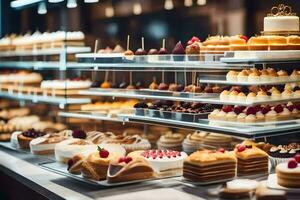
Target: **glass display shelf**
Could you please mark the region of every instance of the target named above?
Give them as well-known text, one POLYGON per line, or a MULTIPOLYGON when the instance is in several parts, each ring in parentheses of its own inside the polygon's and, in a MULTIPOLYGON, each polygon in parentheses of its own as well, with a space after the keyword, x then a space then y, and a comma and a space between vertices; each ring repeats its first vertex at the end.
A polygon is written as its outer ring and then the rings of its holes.
POLYGON ((34 103, 45 103, 58 105, 60 108, 64 108, 66 104, 67 105, 74 104, 80 104, 89 103, 92 101, 88 98, 78 98, 59 96, 37 95, 33 94, 24 94, 19 92, 15 92, 7 91, 9 92, 1 91, 0 92, 0 97, 5 98, 17 100, 22 101, 31 101, 34 103))
POLYGON ((24 69, 43 70, 60 70, 77 69, 81 69, 82 67, 82 65, 78 63, 74 62, 61 63, 58 61, 2 61, 0 62, 0 66, 1 68, 16 69, 24 69))
POLYGON ((263 85, 283 85, 287 83, 295 83, 300 82, 300 80, 292 80, 292 79, 284 81, 268 81, 250 82, 231 81, 226 80, 226 77, 224 76, 200 76, 199 79, 199 83, 215 84, 226 85, 234 85, 247 86, 258 85, 256 86, 263 85))
POLYGON ((35 5, 41 2, 44 2, 44 0, 13 0, 15 1, 11 1, 10 5, 12 8, 19 9, 30 6, 35 5))
POLYGON ((61 117, 72 118, 91 119, 93 120, 108 121, 123 122, 122 119, 112 117, 107 115, 103 115, 95 113, 84 111, 74 111, 72 112, 60 112, 57 114, 61 117))
POLYGON ((213 123, 206 119, 201 119, 197 122, 188 122, 170 119, 159 118, 153 117, 143 116, 132 114, 120 114, 119 117, 121 119, 125 122, 139 123, 146 124, 158 125, 167 126, 178 128, 190 129, 195 130, 201 130, 213 132, 245 138, 251 138, 253 139, 258 138, 269 137, 288 134, 299 133, 300 123, 300 119, 296 120, 291 120, 284 122, 265 123, 261 123, 254 125, 250 125, 238 123, 234 124, 213 123))
POLYGON ((55 55, 59 55, 63 53, 69 54, 73 54, 83 52, 90 52, 92 48, 88 47, 76 47, 68 46, 64 48, 58 48, 40 49, 24 50, 10 51, 0 52, 0 57, 13 57, 32 56, 40 56, 55 55))
MULTIPOLYGON (((275 104, 286 103, 291 101, 296 102, 300 101, 300 97, 294 97, 283 99, 279 99, 259 100, 251 102, 252 101, 240 101, 220 100, 219 95, 212 93, 203 94, 199 93, 200 94, 195 93, 194 96, 184 96, 179 92, 160 91, 148 90, 141 90, 111 89, 91 88, 93 89, 79 91, 79 94, 83 95, 94 96, 103 96, 115 98, 115 97, 124 98, 130 98, 146 100, 146 99, 167 100, 173 101, 192 102, 206 103, 210 104, 225 105, 233 105, 248 106, 252 106, 264 104, 271 104, 269 105, 275 104)), ((191 95, 194 93, 190 93, 191 95)))

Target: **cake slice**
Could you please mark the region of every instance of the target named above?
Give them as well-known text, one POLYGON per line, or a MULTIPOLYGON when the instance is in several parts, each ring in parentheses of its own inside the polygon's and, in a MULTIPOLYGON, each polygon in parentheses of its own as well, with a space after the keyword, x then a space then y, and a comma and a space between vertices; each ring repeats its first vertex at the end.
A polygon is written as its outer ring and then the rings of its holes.
POLYGON ((267 174, 268 172, 268 154, 262 150, 255 146, 251 145, 238 144, 234 150, 235 154, 237 158, 237 172, 238 176, 243 176, 259 174, 267 174))
POLYGON ((188 157, 184 162, 183 172, 183 176, 187 179, 197 182, 208 182, 234 178, 236 174, 236 165, 237 161, 233 153, 229 152, 221 151, 204 150, 195 152, 188 157))
POLYGON ((277 181, 279 185, 284 187, 291 188, 300 188, 300 154, 297 155, 293 157, 295 158, 290 159, 287 163, 281 163, 276 166, 277 181))
POLYGON ((141 158, 138 157, 133 159, 130 157, 121 157, 118 161, 110 164, 108 170, 107 177, 107 181, 110 183, 124 182, 137 180, 144 179, 149 179, 154 177, 154 172, 147 161, 145 159, 141 158))

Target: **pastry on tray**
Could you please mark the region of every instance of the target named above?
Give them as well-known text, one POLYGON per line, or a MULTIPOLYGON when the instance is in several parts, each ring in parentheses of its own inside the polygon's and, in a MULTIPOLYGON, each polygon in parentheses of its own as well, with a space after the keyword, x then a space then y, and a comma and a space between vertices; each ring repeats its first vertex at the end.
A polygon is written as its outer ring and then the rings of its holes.
POLYGON ((204 150, 195 152, 188 157, 184 162, 183 173, 183 177, 189 180, 196 182, 210 182, 226 180, 234 178, 236 174, 237 159, 232 152, 228 152, 223 149, 218 150, 220 151, 210 150, 204 150))
POLYGON ((300 154, 297 154, 291 159, 287 162, 285 163, 281 163, 276 166, 277 182, 279 185, 284 187, 291 188, 300 188, 300 154))
POLYGON ((237 172, 238 176, 242 176, 253 175, 261 174, 263 175, 268 174, 269 169, 268 166, 268 154, 262 150, 255 146, 251 145, 238 144, 235 148, 234 151, 238 161, 237 162, 237 172))
POLYGON ((52 154, 54 153, 54 149, 56 144, 71 137, 72 133, 72 131, 70 130, 66 130, 64 131, 63 131, 56 133, 47 134, 41 137, 36 138, 31 141, 29 145, 30 145, 30 149, 31 153, 40 155, 43 154, 52 154))
POLYGON ((258 181, 254 180, 246 179, 236 179, 226 183, 225 187, 220 191, 219 196, 223 199, 250 199, 252 195, 252 194, 257 188, 259 184, 258 181))
POLYGON ((159 176, 169 176, 174 174, 177 175, 181 175, 183 170, 183 164, 184 160, 187 156, 188 155, 184 152, 180 152, 171 150, 158 150, 152 149, 154 150, 139 151, 135 151, 128 154, 128 156, 133 158, 140 157, 146 159, 152 168, 157 174, 159 176))
POLYGON ((137 158, 126 157, 122 157, 118 160, 111 163, 110 163, 107 174, 107 181, 110 183, 127 182, 139 180, 150 179, 154 177, 154 172, 150 165, 149 164, 145 159, 137 157, 137 158))
POLYGON ((158 150, 159 149, 168 149, 177 151, 181 151, 182 149, 182 143, 184 139, 184 135, 182 134, 169 132, 169 133, 166 134, 161 136, 157 143, 158 150))
POLYGON ((25 149, 29 148, 29 145, 31 141, 35 138, 36 138, 46 135, 46 133, 44 132, 38 131, 34 129, 30 129, 26 131, 25 131, 20 134, 17 135, 18 144, 20 148, 25 149))
POLYGON ((126 152, 124 148, 120 145, 116 144, 105 144, 103 145, 99 145, 98 147, 98 151, 90 154, 83 162, 81 168, 81 172, 83 177, 97 181, 106 179, 108 167, 110 163, 114 160, 118 160, 118 158, 125 156, 126 152))
POLYGON ((76 155, 72 157, 72 158, 68 160, 67 165, 68 165, 67 169, 69 173, 76 174, 81 174, 82 166, 83 162, 85 158, 84 156, 80 154, 76 154, 76 155))

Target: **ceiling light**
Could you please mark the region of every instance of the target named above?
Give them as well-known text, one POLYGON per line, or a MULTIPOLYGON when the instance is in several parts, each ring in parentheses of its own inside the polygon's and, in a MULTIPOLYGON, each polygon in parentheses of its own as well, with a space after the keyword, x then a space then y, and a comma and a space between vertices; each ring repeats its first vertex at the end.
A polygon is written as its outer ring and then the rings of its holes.
POLYGON ((112 5, 111 5, 105 8, 105 16, 108 17, 113 17, 114 15, 114 9, 112 5))
POLYGON ((193 0, 185 0, 184 2, 184 6, 189 7, 191 7, 193 4, 193 0))
POLYGON ((133 9, 133 13, 136 15, 140 15, 142 12, 142 6, 140 2, 136 2, 135 4, 134 2, 133 9))
POLYGON ((63 0, 48 0, 50 4, 51 3, 59 3, 65 1, 63 0))
POLYGON ((201 6, 204 5, 206 5, 206 0, 197 0, 197 4, 201 6))
POLYGON ((77 0, 68 0, 67 3, 67 8, 76 8, 77 6, 77 0))
POLYGON ((165 0, 164 8, 167 10, 172 10, 174 7, 173 1, 171 0, 165 0))
POLYGON ((40 15, 45 14, 47 13, 47 10, 45 2, 41 2, 38 6, 38 11, 37 9, 38 14, 42 14, 40 15))
POLYGON ((95 3, 99 2, 99 0, 84 0, 84 3, 95 3))

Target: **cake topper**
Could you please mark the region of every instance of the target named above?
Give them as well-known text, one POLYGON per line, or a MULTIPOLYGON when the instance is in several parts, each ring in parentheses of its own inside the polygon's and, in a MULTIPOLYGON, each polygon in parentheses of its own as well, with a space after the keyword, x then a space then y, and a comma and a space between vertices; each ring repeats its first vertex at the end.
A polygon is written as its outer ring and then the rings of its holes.
POLYGON ((268 13, 267 17, 268 16, 297 16, 295 15, 297 14, 292 12, 292 8, 289 6, 287 6, 283 4, 279 4, 277 7, 275 6, 271 8, 271 13, 268 13))

